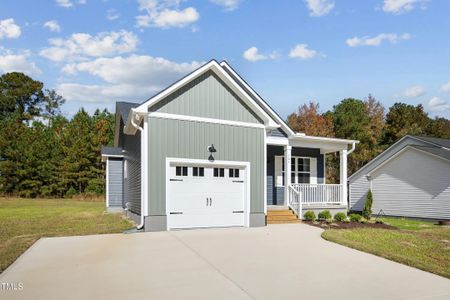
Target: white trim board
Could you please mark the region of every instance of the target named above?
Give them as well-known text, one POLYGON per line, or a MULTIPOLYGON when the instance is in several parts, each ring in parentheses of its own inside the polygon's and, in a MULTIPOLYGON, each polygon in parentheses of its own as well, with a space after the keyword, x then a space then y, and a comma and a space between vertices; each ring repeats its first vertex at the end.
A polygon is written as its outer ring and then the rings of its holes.
POLYGON ((149 118, 171 119, 174 120, 179 120, 197 122, 217 124, 242 127, 259 128, 265 128, 265 126, 261 124, 256 123, 244 122, 228 120, 209 118, 200 117, 184 115, 165 113, 155 112, 148 113, 149 118))
POLYGON ((245 213, 244 224, 245 228, 250 226, 251 197, 251 179, 250 174, 251 170, 250 166, 250 162, 240 161, 226 161, 218 160, 212 161, 201 159, 196 159, 178 158, 166 157, 165 180, 165 190, 166 194, 165 201, 165 210, 167 218, 167 230, 171 230, 169 218, 170 213, 169 209, 168 200, 170 197, 169 181, 170 179, 170 169, 171 165, 176 164, 181 164, 189 166, 196 165, 194 166, 219 167, 240 167, 245 169, 245 183, 246 181, 245 190, 244 209, 245 213))

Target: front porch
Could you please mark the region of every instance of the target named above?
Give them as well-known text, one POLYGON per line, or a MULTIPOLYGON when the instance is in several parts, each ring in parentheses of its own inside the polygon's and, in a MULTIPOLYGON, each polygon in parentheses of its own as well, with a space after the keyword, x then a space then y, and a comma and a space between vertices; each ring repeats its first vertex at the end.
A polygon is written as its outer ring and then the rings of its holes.
POLYGON ((302 135, 297 135, 293 137, 268 137, 267 142, 267 200, 268 211, 278 207, 290 208, 300 220, 306 210, 313 210, 317 213, 326 209, 331 211, 333 215, 337 212, 347 211, 347 157, 354 149, 356 141, 326 138, 311 137, 302 135), (327 184, 326 179, 326 163, 325 154, 339 152, 340 161, 339 174, 339 184, 327 184), (351 149, 347 150, 350 143, 351 149))

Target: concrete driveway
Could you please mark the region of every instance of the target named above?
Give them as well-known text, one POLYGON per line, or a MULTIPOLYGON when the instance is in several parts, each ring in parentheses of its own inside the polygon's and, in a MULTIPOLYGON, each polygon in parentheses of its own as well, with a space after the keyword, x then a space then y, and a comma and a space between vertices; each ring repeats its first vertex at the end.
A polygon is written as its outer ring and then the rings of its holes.
POLYGON ((25 299, 450 299, 450 280, 326 241, 320 238, 321 229, 301 224, 287 224, 256 228, 235 228, 175 231, 169 232, 103 235, 80 237, 49 238, 41 239, 0 276, 0 283, 23 283, 23 289, 19 291, 0 291, 0 299, 25 299))

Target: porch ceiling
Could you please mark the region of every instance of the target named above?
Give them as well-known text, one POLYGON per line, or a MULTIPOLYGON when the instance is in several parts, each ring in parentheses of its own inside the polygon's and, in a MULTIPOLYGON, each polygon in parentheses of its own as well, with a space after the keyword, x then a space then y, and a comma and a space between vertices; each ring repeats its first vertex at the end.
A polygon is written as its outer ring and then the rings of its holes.
POLYGON ((348 150, 349 145, 360 143, 356 140, 351 140, 334 138, 316 137, 312 136, 300 135, 296 135, 289 137, 289 145, 295 147, 316 148, 320 149, 321 154, 324 154, 344 150, 348 150))

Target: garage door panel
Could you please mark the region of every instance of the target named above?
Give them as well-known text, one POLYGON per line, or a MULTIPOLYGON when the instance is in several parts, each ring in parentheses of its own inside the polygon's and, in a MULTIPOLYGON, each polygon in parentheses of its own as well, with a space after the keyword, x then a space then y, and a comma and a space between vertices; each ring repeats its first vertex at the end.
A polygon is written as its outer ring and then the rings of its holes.
POLYGON ((229 226, 244 226, 245 220, 245 169, 240 168, 237 172, 235 167, 229 167, 225 166, 218 168, 224 170, 214 170, 214 167, 202 166, 202 176, 198 176, 200 166, 189 166, 187 173, 182 174, 180 164, 170 165, 168 187, 168 196, 169 224, 170 228, 218 227, 229 226), (178 173, 175 168, 178 167, 178 173))

